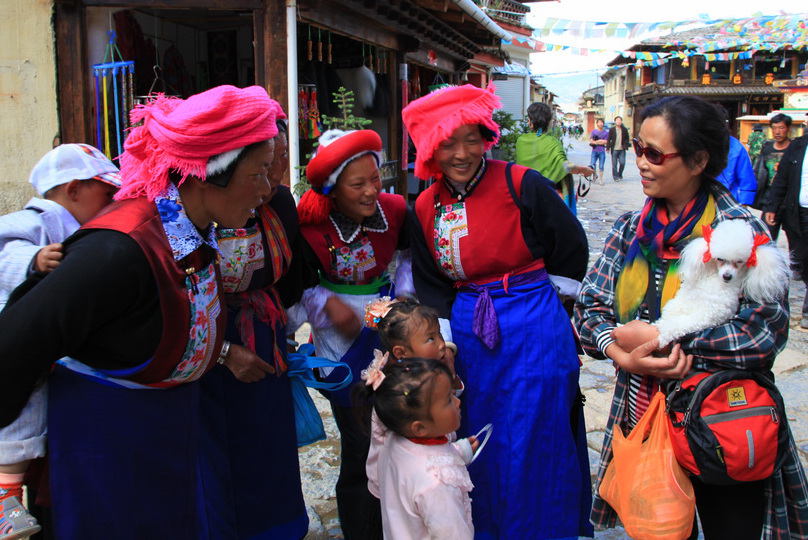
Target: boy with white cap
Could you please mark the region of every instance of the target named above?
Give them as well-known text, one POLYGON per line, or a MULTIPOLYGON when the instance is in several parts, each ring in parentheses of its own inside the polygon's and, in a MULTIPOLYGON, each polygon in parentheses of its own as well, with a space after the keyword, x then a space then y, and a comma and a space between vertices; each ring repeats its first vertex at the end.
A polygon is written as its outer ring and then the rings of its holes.
MULTIPOLYGON (((40 196, 30 199, 23 210, 0 217, 0 310, 4 307, 12 291, 27 278, 35 274, 47 274, 57 267, 62 258, 62 242, 109 204, 120 186, 119 170, 106 156, 94 147, 84 144, 63 144, 46 153, 33 168, 29 180, 40 196)), ((26 537, 39 531, 39 525, 20 503, 23 481, 30 460, 44 456, 46 432, 46 389, 42 384, 32 395, 16 422, 0 430, 0 539, 26 537)))

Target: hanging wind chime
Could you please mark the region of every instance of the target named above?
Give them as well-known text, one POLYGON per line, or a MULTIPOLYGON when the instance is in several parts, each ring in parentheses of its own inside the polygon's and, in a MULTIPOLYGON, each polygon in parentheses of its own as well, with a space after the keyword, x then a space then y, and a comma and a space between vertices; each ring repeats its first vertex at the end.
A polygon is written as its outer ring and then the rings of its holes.
POLYGON ((123 142, 130 126, 129 119, 129 113, 134 105, 134 61, 125 61, 115 43, 115 32, 111 30, 108 33, 110 39, 105 52, 103 62, 92 66, 95 88, 95 110, 96 146, 110 159, 118 159, 122 152, 123 142), (117 148, 117 152, 113 158, 113 147, 117 148))

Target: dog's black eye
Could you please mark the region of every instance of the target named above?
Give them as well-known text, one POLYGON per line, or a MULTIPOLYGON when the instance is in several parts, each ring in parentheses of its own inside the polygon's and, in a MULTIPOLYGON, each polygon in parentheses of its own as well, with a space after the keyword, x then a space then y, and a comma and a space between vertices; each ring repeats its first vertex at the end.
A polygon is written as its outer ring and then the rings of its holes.
POLYGON ((716 258, 716 260, 719 264, 723 264, 725 261, 725 260, 720 258, 716 258))

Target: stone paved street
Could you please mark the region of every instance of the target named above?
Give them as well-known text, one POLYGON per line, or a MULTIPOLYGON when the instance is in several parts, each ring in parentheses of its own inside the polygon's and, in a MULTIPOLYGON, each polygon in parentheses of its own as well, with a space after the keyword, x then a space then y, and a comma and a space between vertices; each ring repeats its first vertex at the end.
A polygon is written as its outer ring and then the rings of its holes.
MULTIPOLYGON (((309 539, 341 538, 337 516, 334 489, 339 467, 339 450, 338 435, 327 402, 316 393, 312 393, 325 422, 329 440, 301 449, 300 455, 301 471, 311 521, 309 539)), ((804 390, 808 385, 808 334, 799 330, 800 308, 805 291, 801 282, 792 281, 790 295, 791 306, 796 308, 796 313, 792 313, 790 338, 786 349, 777 359, 774 370, 786 403, 789 419, 804 466, 808 465, 808 395, 804 390)), ((588 195, 578 203, 578 215, 587 233, 590 246, 590 265, 600 253, 606 235, 617 217, 628 211, 640 209, 644 200, 633 152, 629 151, 622 182, 614 182, 611 177, 611 160, 607 158, 604 186, 593 185, 588 195)), ((584 357, 580 383, 586 397, 585 411, 590 453, 591 474, 595 474, 614 384, 614 368, 610 362, 584 357)), ((567 152, 570 160, 577 164, 586 165, 589 161, 589 148, 586 142, 564 139, 573 148, 567 152)), ((609 540, 627 537, 621 529, 597 532, 595 538, 609 540)), ((788 243, 782 233, 778 246, 786 249, 788 243)), ((308 338, 305 326, 298 335, 300 341, 308 338)))

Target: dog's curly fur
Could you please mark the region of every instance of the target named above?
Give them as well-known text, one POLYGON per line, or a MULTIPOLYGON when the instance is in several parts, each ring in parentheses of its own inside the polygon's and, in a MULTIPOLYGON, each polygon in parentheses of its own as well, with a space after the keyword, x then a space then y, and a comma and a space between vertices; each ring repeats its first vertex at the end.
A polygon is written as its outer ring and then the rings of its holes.
POLYGON ((682 252, 678 272, 683 283, 674 298, 667 302, 655 324, 659 331, 659 349, 687 335, 720 325, 730 320, 738 311, 740 299, 742 295, 757 303, 766 303, 780 300, 788 290, 789 276, 788 257, 770 241, 756 248, 756 264, 750 267, 746 265, 754 248, 755 231, 747 221, 741 218, 719 222, 712 233, 709 244, 703 237, 691 241, 682 252), (709 249, 709 260, 704 263, 705 255, 709 249))

